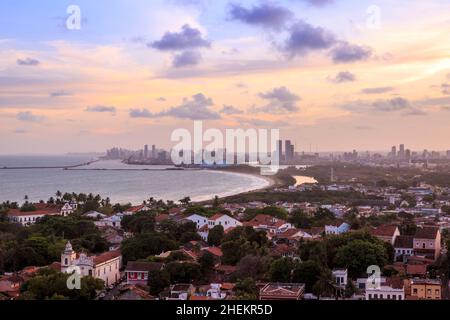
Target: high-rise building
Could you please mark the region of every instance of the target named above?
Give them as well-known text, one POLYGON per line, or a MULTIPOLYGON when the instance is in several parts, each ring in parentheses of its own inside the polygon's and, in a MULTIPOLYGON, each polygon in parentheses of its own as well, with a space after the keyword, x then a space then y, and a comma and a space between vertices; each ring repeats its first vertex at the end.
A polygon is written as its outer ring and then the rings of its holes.
POLYGON ((291 140, 286 140, 285 143, 285 160, 287 161, 291 161, 294 159, 294 155, 295 151, 294 145, 292 145, 291 140))
POLYGON ((152 145, 152 158, 155 159, 157 158, 156 150, 156 146, 154 145, 152 145))
POLYGON ((279 159, 280 161, 283 160, 283 142, 282 140, 278 140, 277 143, 277 152, 279 156, 279 159))
POLYGON ((399 151, 398 156, 400 159, 404 159, 405 157, 405 146, 404 144, 400 144, 400 148, 399 151))
POLYGON ((396 158, 397 156, 397 151, 396 146, 392 146, 391 153, 391 158, 396 158))
POLYGON ((144 158, 147 159, 148 159, 149 154, 149 150, 148 145, 145 145, 144 148, 144 158))

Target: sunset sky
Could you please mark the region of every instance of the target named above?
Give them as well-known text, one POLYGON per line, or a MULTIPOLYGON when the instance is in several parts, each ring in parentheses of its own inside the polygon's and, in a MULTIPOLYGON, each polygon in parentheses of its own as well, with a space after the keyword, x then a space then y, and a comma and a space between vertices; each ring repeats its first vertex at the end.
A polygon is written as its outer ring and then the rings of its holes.
POLYGON ((102 151, 114 146, 136 149, 146 143, 171 148, 170 133, 177 128, 192 128, 194 120, 203 120, 206 127, 229 128, 279 128, 282 136, 295 142, 299 151, 312 151, 387 150, 393 145, 402 143, 414 150, 450 150, 450 0, 295 0, 273 1, 195 0, 84 0, 56 1, 2 0, 0 6, 0 154, 102 151), (66 27, 67 7, 74 4, 81 8, 81 30, 71 30, 66 27))

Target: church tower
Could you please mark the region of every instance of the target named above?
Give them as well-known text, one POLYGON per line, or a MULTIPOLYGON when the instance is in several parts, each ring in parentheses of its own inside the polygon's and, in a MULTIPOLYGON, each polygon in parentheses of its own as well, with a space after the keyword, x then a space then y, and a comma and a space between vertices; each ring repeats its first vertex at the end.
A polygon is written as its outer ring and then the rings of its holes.
POLYGON ((65 247, 65 249, 63 253, 61 255, 61 272, 65 273, 69 267, 73 265, 73 264, 76 259, 76 253, 73 249, 71 244, 70 241, 68 241, 65 247))

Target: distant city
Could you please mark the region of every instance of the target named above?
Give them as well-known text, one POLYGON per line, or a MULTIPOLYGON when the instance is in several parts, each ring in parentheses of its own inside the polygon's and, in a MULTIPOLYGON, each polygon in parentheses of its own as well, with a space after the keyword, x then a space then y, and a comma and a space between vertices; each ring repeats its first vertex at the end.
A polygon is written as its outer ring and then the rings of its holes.
MULTIPOLYGON (((413 151, 402 144, 398 146, 392 146, 390 152, 377 152, 365 151, 363 152, 355 150, 348 152, 316 152, 296 151, 296 147, 291 140, 279 140, 277 143, 277 150, 280 156, 280 164, 285 165, 292 165, 315 164, 323 162, 353 162, 376 166, 380 165, 413 166, 431 166, 435 163, 446 162, 450 160, 450 150, 444 151, 436 151, 424 149, 423 151, 413 151)), ((110 160, 121 160, 127 163, 132 164, 169 165, 173 164, 171 158, 171 150, 165 150, 154 145, 150 147, 147 143, 141 150, 131 150, 123 148, 115 147, 106 151, 106 155, 101 159, 110 160)), ((224 159, 223 163, 217 163, 217 165, 226 163, 227 150, 223 148, 224 159)), ((250 156, 248 152, 245 155, 245 162, 250 163, 250 156)), ((235 159, 239 156, 236 152, 234 155, 235 159)), ((193 158, 195 153, 191 152, 193 158)))

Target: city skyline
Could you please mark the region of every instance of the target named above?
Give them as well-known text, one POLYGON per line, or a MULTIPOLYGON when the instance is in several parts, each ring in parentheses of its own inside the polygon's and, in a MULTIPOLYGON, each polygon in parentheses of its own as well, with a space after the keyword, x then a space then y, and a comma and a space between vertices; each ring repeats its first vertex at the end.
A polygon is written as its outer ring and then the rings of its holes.
POLYGON ((352 150, 385 150, 398 141, 414 150, 448 150, 450 103, 450 63, 448 42, 450 21, 447 16, 450 3, 438 0, 416 3, 408 1, 377 1, 374 8, 372 1, 325 1, 318 7, 314 1, 284 0, 270 2, 250 1, 178 1, 174 0, 97 2, 79 1, 81 30, 69 30, 66 26, 69 2, 42 1, 38 4, 6 0, 0 13, 0 85, 0 154, 62 154, 70 152, 94 152, 118 145, 140 148, 150 138, 166 149, 171 148, 170 135, 176 128, 191 128, 193 120, 203 120, 208 128, 278 128, 285 139, 290 139, 297 150, 325 152, 352 150))

